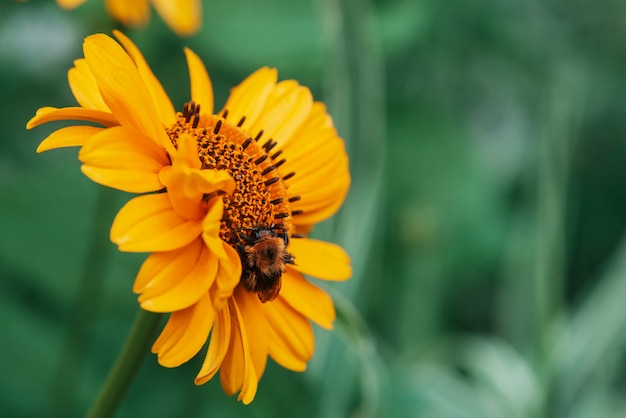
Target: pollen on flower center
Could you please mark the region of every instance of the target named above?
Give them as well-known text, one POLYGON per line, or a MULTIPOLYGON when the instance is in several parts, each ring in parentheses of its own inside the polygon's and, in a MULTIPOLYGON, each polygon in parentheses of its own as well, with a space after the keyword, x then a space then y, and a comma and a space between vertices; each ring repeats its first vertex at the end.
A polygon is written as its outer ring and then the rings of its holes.
MULTIPOLYGON (((190 134, 197 139, 199 158, 203 169, 226 170, 234 180, 236 187, 233 193, 222 195, 224 207, 220 233, 220 238, 235 248, 240 242, 239 231, 245 231, 262 226, 280 225, 289 236, 293 232, 291 211, 286 189, 285 182, 293 173, 281 177, 277 169, 286 161, 280 158, 281 151, 271 152, 277 143, 271 139, 259 142, 262 131, 254 139, 241 129, 242 121, 236 126, 228 122, 224 118, 214 115, 210 116, 200 115, 200 105, 190 102, 185 104, 183 111, 177 114, 177 121, 167 132, 173 144, 177 147, 177 140, 181 134, 190 134)), ((214 196, 205 196, 207 199, 214 196)))

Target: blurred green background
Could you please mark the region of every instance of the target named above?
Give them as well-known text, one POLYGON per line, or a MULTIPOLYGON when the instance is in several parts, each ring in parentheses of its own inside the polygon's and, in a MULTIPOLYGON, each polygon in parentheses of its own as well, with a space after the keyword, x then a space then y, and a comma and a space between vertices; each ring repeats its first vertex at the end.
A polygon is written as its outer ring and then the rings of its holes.
MULTIPOLYGON (((175 36, 153 12, 150 24, 142 30, 124 30, 139 46, 179 110, 188 98, 188 76, 182 48, 188 45, 203 58, 214 83, 218 109, 232 87, 261 65, 277 66, 281 79, 294 78, 312 89, 316 98, 327 103, 350 154, 353 186, 341 213, 315 230, 317 236, 343 244, 354 260, 353 280, 326 287, 334 296, 339 313, 335 332, 316 329, 316 354, 305 373, 288 372, 270 361, 254 402, 246 407, 223 394, 218 378, 199 388, 192 384, 204 354, 178 369, 164 369, 149 354, 116 416, 197 417, 626 417, 626 163, 626 2, 615 0, 472 0, 204 1, 203 30, 186 40, 175 36)), ((36 145, 59 124, 26 131, 24 125, 38 107, 74 105, 65 76, 87 35, 114 29, 100 0, 91 0, 73 12, 62 11, 50 0, 0 3, 0 321, 3 336, 0 357, 0 417, 80 417, 90 405, 125 339, 138 307, 130 286, 144 256, 121 253, 108 241, 108 229, 116 212, 130 196, 91 183, 80 172, 75 149, 35 154, 36 145)))

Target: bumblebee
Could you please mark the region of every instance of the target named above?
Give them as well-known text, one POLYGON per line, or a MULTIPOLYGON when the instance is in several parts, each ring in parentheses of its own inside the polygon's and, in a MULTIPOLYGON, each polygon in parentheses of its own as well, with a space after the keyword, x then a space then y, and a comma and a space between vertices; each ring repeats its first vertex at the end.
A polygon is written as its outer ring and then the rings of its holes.
POLYGON ((240 243, 236 246, 243 264, 241 281, 247 290, 257 293, 259 299, 263 304, 276 298, 281 288, 281 276, 286 270, 286 264, 294 264, 294 256, 287 251, 289 240, 288 234, 283 225, 260 225, 253 228, 237 228, 240 243))

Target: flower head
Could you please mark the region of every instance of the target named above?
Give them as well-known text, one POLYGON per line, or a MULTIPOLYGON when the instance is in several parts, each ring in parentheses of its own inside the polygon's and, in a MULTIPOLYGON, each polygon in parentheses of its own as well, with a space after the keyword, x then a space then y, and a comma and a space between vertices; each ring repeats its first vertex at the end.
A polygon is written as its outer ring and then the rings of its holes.
MULTIPOLYGON (((202 9, 200 0, 105 0, 105 6, 109 14, 116 20, 128 26, 140 26, 144 25, 148 22, 150 15, 149 3, 151 2, 160 16, 171 29, 179 35, 184 36, 192 35, 200 29, 202 9)), ((84 3, 87 0, 56 0, 57 4, 61 7, 68 10, 73 9, 84 3)))
POLYGON ((87 121, 101 126, 72 125, 55 131, 39 145, 38 152, 62 147, 79 146, 83 173, 99 184, 142 195, 132 198, 118 213, 111 228, 111 238, 122 251, 151 253, 141 267, 133 286, 143 310, 171 313, 168 322, 152 348, 162 366, 175 367, 195 356, 209 339, 207 356, 195 381, 197 385, 208 381, 220 370, 221 385, 229 395, 240 391, 239 399, 248 404, 253 399, 268 356, 290 370, 304 370, 315 349, 311 321, 330 329, 336 315, 329 295, 304 278, 304 274, 326 280, 345 280, 351 276, 350 259, 339 246, 306 237, 313 225, 331 216, 341 205, 349 187, 348 157, 323 104, 313 101, 310 91, 292 80, 278 82, 276 69, 260 68, 232 90, 224 108, 214 114, 212 85, 202 62, 191 50, 185 49, 191 81, 191 99, 178 113, 136 46, 120 32, 114 32, 121 45, 104 34, 91 35, 84 42, 84 58, 78 59, 68 74, 70 88, 80 106, 61 108, 42 107, 26 126, 30 129, 43 123, 60 120, 87 121))

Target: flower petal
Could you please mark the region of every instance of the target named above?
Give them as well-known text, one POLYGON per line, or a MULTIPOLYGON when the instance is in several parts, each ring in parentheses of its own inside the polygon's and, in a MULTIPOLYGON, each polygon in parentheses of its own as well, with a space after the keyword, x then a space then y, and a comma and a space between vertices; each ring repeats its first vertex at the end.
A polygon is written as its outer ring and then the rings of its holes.
POLYGON ((224 204, 222 199, 220 198, 214 200, 202 222, 203 231, 202 236, 207 247, 222 260, 227 260, 229 256, 224 248, 228 247, 220 237, 221 221, 223 214, 223 208, 224 204))
MULTIPOLYGON (((184 247, 171 251, 153 253, 143 263, 138 274, 133 287, 134 293, 144 293, 139 301, 144 300, 146 295, 154 297, 170 292, 190 277, 198 273, 199 269, 208 268, 207 274, 215 278, 217 267, 217 261, 206 256, 208 252, 199 238, 184 247), (211 263, 210 267, 207 263, 211 263)), ((174 307, 170 311, 186 308, 189 304, 174 307)), ((206 284, 202 292, 207 292, 211 284, 206 284)))
POLYGON ((246 121, 244 126, 248 126, 256 121, 260 114, 264 106, 268 96, 276 84, 277 78, 277 70, 272 68, 264 67, 249 75, 243 82, 233 89, 223 109, 228 111, 228 118, 236 123, 245 115, 246 121))
MULTIPOLYGON (((291 205, 291 211, 299 210, 303 212, 294 220, 299 224, 315 224, 327 219, 334 214, 341 206, 349 190, 350 182, 347 165, 348 160, 346 154, 341 154, 342 150, 327 159, 327 164, 320 166, 319 170, 309 175, 305 171, 297 171, 295 176, 289 180, 289 194, 293 196, 300 196, 300 199, 291 205)), ((286 166, 285 170, 290 170, 285 172, 291 172, 290 166, 286 166)))
POLYGON ((152 348, 153 352, 158 353, 158 360, 161 365, 167 367, 176 367, 189 360, 198 353, 207 340, 215 318, 215 314, 207 292, 197 302, 188 308, 173 312, 162 334, 155 342, 152 348), (180 328, 185 331, 180 335, 167 330, 168 326, 170 328, 180 328))
POLYGON ((269 303, 264 304, 262 308, 269 326, 267 330, 267 336, 268 348, 270 356, 280 365, 291 370, 298 371, 304 371, 314 351, 314 337, 311 325, 305 317, 296 311, 280 297, 269 303))
POLYGON ((158 117, 154 102, 135 65, 129 56, 118 43, 111 38, 103 34, 97 34, 86 37, 83 47, 85 57, 90 68, 97 81, 103 99, 121 125, 129 127, 144 134, 166 149, 171 154, 174 148, 165 131, 158 117))
POLYGON ((311 110, 313 103, 312 95, 309 89, 299 85, 293 80, 288 80, 277 83, 268 96, 262 111, 258 118, 246 125, 246 129, 252 132, 264 131, 264 138, 271 138, 278 142, 279 146, 287 141, 307 118, 311 110))
POLYGON ((128 26, 140 26, 144 25, 148 22, 150 13, 148 0, 134 0, 130 1, 126 0, 105 0, 105 5, 108 12, 114 19, 128 26))
POLYGON ((139 193, 160 190, 165 186, 159 181, 159 173, 163 166, 170 165, 165 151, 147 137, 135 131, 122 127, 115 127, 104 130, 93 137, 79 152, 79 159, 84 163, 83 172, 94 181, 104 185, 125 191, 139 193))
POLYGON ((79 120, 91 122, 103 125, 108 127, 117 125, 119 124, 113 115, 109 113, 97 110, 87 109, 80 107, 68 107, 64 108, 44 107, 37 110, 36 115, 28 121, 26 128, 30 129, 48 122, 70 120, 79 120))
POLYGON ((192 51, 188 48, 184 49, 189 70, 191 89, 191 99, 197 104, 201 104, 201 112, 210 115, 213 113, 214 103, 214 97, 212 84, 207 71, 201 59, 192 51))
POLYGON ((110 110, 103 100, 98 87, 96 80, 91 71, 85 59, 78 59, 74 61, 74 67, 68 71, 68 79, 71 90, 78 103, 83 107, 89 109, 98 110, 110 113, 110 110))
POLYGON ((62 8, 69 10, 73 9, 84 3, 87 0, 56 0, 57 4, 62 8))
POLYGON ((170 126, 174 124, 176 119, 176 112, 170 99, 163 87, 150 68, 141 52, 133 42, 120 31, 114 29, 113 33, 133 60, 142 79, 150 93, 159 118, 163 126, 170 126))
POLYGON ((97 183, 105 186, 132 193, 140 193, 152 191, 159 189, 158 184, 158 179, 149 173, 126 170, 100 168, 87 165, 82 165, 81 170, 85 176, 97 183))
POLYGON ((95 135, 103 130, 105 128, 101 128, 89 126, 70 126, 55 131, 43 140, 37 148, 37 153, 44 152, 53 149, 67 147, 82 146, 95 135))
POLYGON ((324 328, 329 329, 333 329, 333 323, 336 317, 334 305, 332 300, 326 292, 308 281, 298 272, 293 270, 291 266, 287 266, 287 270, 282 277, 282 285, 279 296, 295 310, 319 325, 324 328))
POLYGON ((348 159, 343 141, 339 138, 333 125, 332 120, 321 103, 315 103, 307 119, 282 147, 283 155, 287 159, 280 172, 296 172, 295 176, 289 180, 289 192, 291 196, 300 195, 301 199, 292 205, 292 210, 302 210, 303 214, 299 215, 296 222, 306 224, 314 224, 326 219, 334 214, 342 204, 347 193, 350 183, 350 178, 348 166, 348 159))
MULTIPOLYGON (((230 194, 235 188, 235 182, 226 170, 201 169, 201 163, 198 157, 198 149, 196 140, 190 135, 185 134, 178 137, 178 148, 175 154, 171 154, 172 164, 163 168, 159 173, 159 178, 162 184, 167 187, 172 204, 177 213, 188 219, 198 219, 206 214, 206 204, 203 198, 212 193, 220 191, 230 194)), ((221 220, 221 210, 219 216, 221 220)))
POLYGON ((217 309, 221 308, 225 299, 230 297, 240 280, 242 271, 241 260, 236 250, 226 243, 223 243, 223 248, 226 254, 225 258, 219 260, 219 264, 216 281, 215 280, 216 285, 212 287, 211 294, 213 302, 217 309))
POLYGON ((240 310, 242 320, 245 325, 248 338, 250 342, 250 355, 258 381, 264 372, 266 366, 268 353, 268 340, 269 334, 268 324, 264 315, 263 305, 256 294, 247 291, 240 286, 235 291, 234 297, 240 310))
POLYGON ((149 311, 158 312, 170 312, 185 308, 194 303, 205 294, 209 295, 209 290, 216 277, 218 266, 218 259, 205 248, 199 239, 195 241, 200 243, 199 250, 189 246, 182 251, 188 251, 194 255, 180 254, 180 261, 176 259, 172 261, 172 267, 179 266, 179 271, 175 271, 171 268, 166 272, 157 274, 152 281, 145 286, 139 300, 142 308, 149 311))
POLYGON ((202 13, 200 0, 152 0, 152 3, 160 16, 170 28, 179 35, 186 36, 196 33, 200 29, 202 13))
POLYGON ((320 279, 337 281, 346 280, 351 277, 352 271, 350 264, 350 258, 342 248, 335 244, 307 238, 290 239, 289 252, 294 255, 296 264, 291 267, 300 272, 320 279))
POLYGON ((113 223, 110 234, 112 241, 118 245, 120 251, 135 252, 146 252, 167 251, 180 248, 190 243, 201 234, 201 221, 189 221, 177 215, 172 208, 169 198, 166 193, 139 196, 129 201, 118 213, 113 223))
POLYGON ((179 249, 169 251, 152 253, 143 263, 138 273, 133 286, 133 292, 140 294, 149 286, 155 287, 159 286, 165 289, 173 287, 176 283, 179 276, 185 275, 192 269, 195 262, 198 258, 202 245, 200 241, 196 239, 189 244, 179 249))
POLYGON ((197 386, 205 383, 212 379, 219 369, 224 359, 229 348, 231 331, 231 325, 230 310, 228 308, 219 310, 214 324, 210 342, 206 357, 199 372, 194 381, 197 386))
POLYGON ((253 400, 257 390, 258 385, 258 381, 250 355, 250 342, 247 335, 246 326, 242 319, 241 314, 236 302, 235 298, 230 298, 228 304, 232 321, 229 348, 223 361, 221 368, 220 379, 223 389, 229 396, 239 391, 238 400, 242 400, 244 404, 248 404, 253 400))

